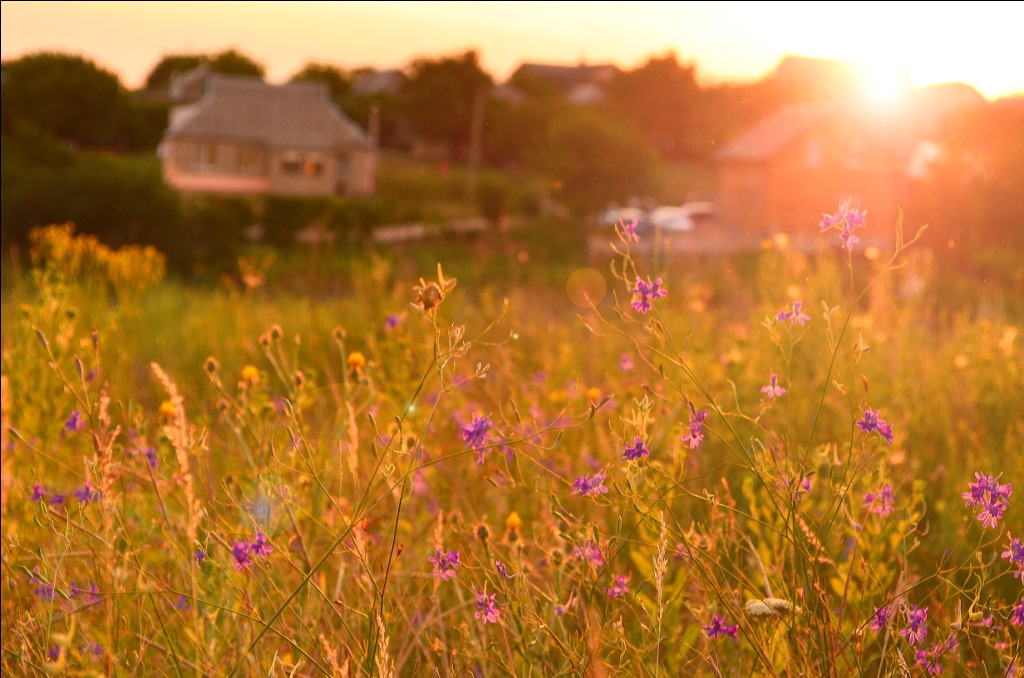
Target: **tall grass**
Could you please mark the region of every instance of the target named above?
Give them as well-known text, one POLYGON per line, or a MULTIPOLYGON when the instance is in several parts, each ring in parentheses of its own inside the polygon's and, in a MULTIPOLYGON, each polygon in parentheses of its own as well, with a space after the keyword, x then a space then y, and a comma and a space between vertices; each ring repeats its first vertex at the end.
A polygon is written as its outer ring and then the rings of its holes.
MULTIPOLYGON (((500 255, 483 249, 443 267, 381 256, 350 264, 345 294, 309 297, 276 286, 273 272, 210 291, 161 282, 154 253, 110 250, 58 228, 39 233, 34 268, 7 289, 3 310, 3 669, 10 674, 273 675, 896 675, 1010 675, 1021 667, 1021 527, 1013 484, 1024 474, 1024 372, 1019 325, 949 311, 928 292, 940 272, 897 227, 889 256, 838 247, 831 231, 813 255, 776 247, 750 258, 649 267, 625 223, 614 232, 609 294, 576 308, 528 255, 495 282, 500 255)), ((839 234, 861 233, 856 212, 836 214, 839 234)))

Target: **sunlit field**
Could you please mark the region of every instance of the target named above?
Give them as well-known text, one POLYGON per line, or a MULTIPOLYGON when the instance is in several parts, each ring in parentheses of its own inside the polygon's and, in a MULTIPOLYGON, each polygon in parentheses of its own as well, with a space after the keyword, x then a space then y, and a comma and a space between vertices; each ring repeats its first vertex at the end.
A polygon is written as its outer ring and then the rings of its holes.
POLYGON ((780 238, 756 252, 713 258, 657 251, 626 222, 578 238, 542 224, 507 233, 384 248, 305 254, 301 262, 255 254, 221 282, 190 286, 165 276, 163 256, 153 249, 112 250, 63 226, 34 231, 32 252, 3 275, 3 671, 5 675, 540 676, 1011 676, 1021 670, 1024 554, 1024 354, 1019 305, 996 286, 966 282, 937 263, 921 220, 908 213, 904 224, 877 223, 845 205, 821 205, 824 216, 814 250, 796 251, 780 238))

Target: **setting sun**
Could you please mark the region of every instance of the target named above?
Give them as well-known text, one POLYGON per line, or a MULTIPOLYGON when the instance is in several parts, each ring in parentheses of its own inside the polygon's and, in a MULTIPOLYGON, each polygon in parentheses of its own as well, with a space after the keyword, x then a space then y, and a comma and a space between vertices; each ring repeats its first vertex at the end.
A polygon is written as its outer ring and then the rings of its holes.
MULTIPOLYGON (((90 2, 2 3, 2 56, 6 60, 40 49, 79 52, 121 75, 129 87, 139 86, 149 68, 165 54, 238 48, 265 64, 270 80, 285 80, 306 61, 334 63, 344 67, 396 67, 417 57, 477 49, 484 67, 504 79, 523 61, 555 63, 610 62, 629 68, 655 54, 675 51, 683 61, 695 64, 703 82, 750 81, 764 76, 787 54, 893 65, 904 69, 915 88, 938 82, 966 82, 990 99, 1024 91, 1024 58, 1015 29, 1021 12, 1011 3, 940 4, 924 6, 919 3, 656 3, 593 3, 582 13, 576 3, 442 2, 274 2, 249 4, 241 12, 234 3, 162 2, 136 3, 90 2)), ((876 93, 890 88, 880 84, 870 89, 876 93)))

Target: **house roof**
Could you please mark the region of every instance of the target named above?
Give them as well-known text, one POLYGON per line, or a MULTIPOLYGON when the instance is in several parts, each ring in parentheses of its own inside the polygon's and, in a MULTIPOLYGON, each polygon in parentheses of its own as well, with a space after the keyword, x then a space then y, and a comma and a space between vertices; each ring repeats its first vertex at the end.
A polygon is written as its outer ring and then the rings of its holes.
POLYGON ((368 148, 372 145, 367 134, 343 114, 329 98, 327 87, 322 83, 299 82, 282 85, 271 85, 257 78, 210 75, 204 96, 175 119, 165 136, 170 139, 183 137, 256 143, 279 149, 335 151, 339 149, 368 148))
POLYGON ((716 161, 744 161, 753 162, 767 160, 787 146, 801 137, 815 124, 830 114, 835 108, 830 104, 797 104, 784 107, 774 114, 750 127, 716 154, 716 161))

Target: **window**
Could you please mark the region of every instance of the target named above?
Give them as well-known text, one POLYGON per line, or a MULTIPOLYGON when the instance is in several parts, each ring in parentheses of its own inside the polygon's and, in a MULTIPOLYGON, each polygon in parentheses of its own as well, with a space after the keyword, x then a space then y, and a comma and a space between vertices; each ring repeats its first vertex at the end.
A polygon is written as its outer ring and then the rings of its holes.
POLYGON ((303 171, 306 176, 314 177, 322 175, 324 170, 324 164, 320 154, 312 153, 306 156, 303 166, 303 171))
POLYGON ((210 143, 201 145, 200 150, 200 166, 204 168, 210 168, 215 166, 217 162, 217 145, 210 143))
POLYGON ((301 155, 297 152, 287 152, 282 155, 281 162, 281 170, 283 174, 290 175, 297 175, 303 173, 303 160, 301 155))
POLYGON ((235 164, 236 168, 240 173, 249 174, 261 173, 263 162, 262 154, 259 148, 254 146, 242 146, 237 149, 235 156, 235 164))

